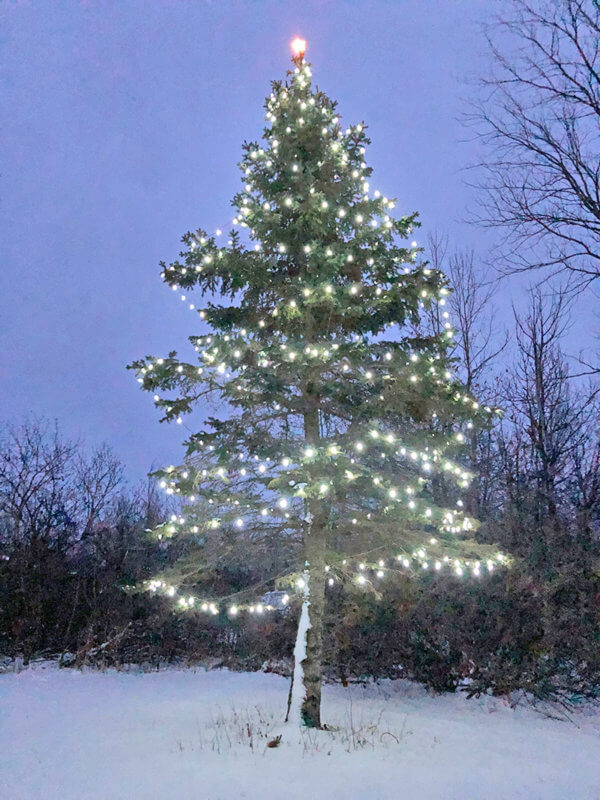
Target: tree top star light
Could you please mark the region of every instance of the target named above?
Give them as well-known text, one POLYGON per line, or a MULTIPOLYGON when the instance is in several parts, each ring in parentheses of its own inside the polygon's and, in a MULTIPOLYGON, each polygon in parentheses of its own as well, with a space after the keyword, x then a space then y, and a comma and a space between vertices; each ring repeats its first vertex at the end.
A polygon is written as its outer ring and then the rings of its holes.
POLYGON ((294 55, 293 58, 296 59, 302 59, 306 52, 307 47, 307 43, 305 39, 299 37, 295 37, 290 44, 292 51, 294 55))

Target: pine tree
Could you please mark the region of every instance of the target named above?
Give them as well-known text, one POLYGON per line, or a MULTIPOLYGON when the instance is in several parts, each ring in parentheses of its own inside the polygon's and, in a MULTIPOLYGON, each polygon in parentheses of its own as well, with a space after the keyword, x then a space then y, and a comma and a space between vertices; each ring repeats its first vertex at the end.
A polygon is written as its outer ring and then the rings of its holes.
MULTIPOLYGON (((144 389, 153 391, 166 421, 180 420, 209 397, 217 398, 224 416, 207 420, 203 431, 189 435, 184 463, 159 472, 163 487, 183 500, 182 515, 161 528, 161 535, 187 537, 193 544, 185 556, 186 580, 205 563, 204 549, 251 547, 259 542, 287 555, 287 579, 302 591, 303 601, 298 635, 292 710, 306 725, 320 726, 323 620, 327 585, 348 577, 367 590, 396 571, 449 569, 477 574, 500 558, 476 546, 470 537, 475 523, 461 513, 458 492, 471 478, 458 461, 465 428, 486 423, 496 410, 480 407, 453 375, 449 347, 453 332, 443 307, 449 290, 443 274, 420 260, 420 249, 407 241, 417 224, 417 214, 393 217, 394 202, 369 186, 372 169, 365 164, 366 135, 364 123, 342 130, 335 103, 316 87, 299 42, 285 82, 274 82, 265 103, 266 121, 262 142, 244 142, 241 165, 243 188, 233 199, 235 225, 226 243, 202 230, 186 234, 180 259, 162 267, 162 279, 175 289, 198 291, 205 303, 196 312, 210 332, 189 337, 198 355, 194 362, 180 360, 174 351, 165 358, 148 357, 133 364, 144 389), (421 314, 437 303, 445 321, 440 335, 415 336, 421 314)), ((175 593, 176 587, 157 580, 151 585, 175 593)), ((217 612, 216 597, 201 607, 217 612)), ((189 608, 195 601, 181 596, 179 605, 189 608)), ((228 613, 236 614, 244 606, 231 605, 228 613)))

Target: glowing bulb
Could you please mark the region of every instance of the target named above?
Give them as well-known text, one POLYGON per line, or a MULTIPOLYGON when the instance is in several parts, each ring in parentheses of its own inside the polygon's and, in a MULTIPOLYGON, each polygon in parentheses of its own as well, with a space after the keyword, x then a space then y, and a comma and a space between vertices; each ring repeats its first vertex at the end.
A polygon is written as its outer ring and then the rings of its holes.
POLYGON ((295 37, 290 44, 295 59, 303 57, 306 51, 307 44, 305 39, 299 37, 295 37))

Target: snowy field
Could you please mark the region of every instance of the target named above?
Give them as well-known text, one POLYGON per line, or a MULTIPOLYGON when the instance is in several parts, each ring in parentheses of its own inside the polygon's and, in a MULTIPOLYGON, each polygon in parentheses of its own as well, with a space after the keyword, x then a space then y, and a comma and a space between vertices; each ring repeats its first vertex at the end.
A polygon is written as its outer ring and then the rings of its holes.
POLYGON ((325 687, 324 719, 339 729, 331 732, 302 732, 280 724, 289 682, 276 675, 173 670, 157 673, 81 672, 46 666, 0 676, 0 797, 4 800, 163 800, 308 800, 324 798, 351 800, 511 800, 515 799, 600 800, 600 713, 590 708, 579 711, 570 721, 557 721, 527 708, 510 709, 501 699, 467 700, 461 695, 430 696, 416 684, 397 682, 363 688, 325 687), (266 748, 266 742, 281 732, 283 737, 278 749, 266 748))

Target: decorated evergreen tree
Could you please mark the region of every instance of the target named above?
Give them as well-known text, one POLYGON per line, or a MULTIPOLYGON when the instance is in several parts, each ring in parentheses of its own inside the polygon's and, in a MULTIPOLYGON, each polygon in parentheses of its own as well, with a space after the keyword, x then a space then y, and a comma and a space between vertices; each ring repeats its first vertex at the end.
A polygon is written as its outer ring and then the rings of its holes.
MULTIPOLYGON (((202 309, 189 304, 210 334, 200 331, 189 338, 197 354, 192 361, 181 361, 173 351, 165 358, 148 357, 133 364, 144 389, 152 391, 166 421, 180 421, 207 397, 217 398, 224 414, 208 419, 204 430, 189 435, 184 463, 159 472, 162 487, 182 500, 182 513, 160 528, 159 535, 185 537, 190 544, 183 557, 183 568, 151 583, 149 588, 173 595, 181 608, 218 612, 223 606, 218 597, 198 598, 190 590, 206 562, 206 554, 267 543, 279 553, 279 583, 291 587, 279 601, 286 604, 294 589, 303 598, 295 654, 291 716, 309 726, 320 726, 323 620, 327 586, 346 579, 368 591, 397 572, 448 570, 477 576, 503 559, 472 541, 473 521, 461 513, 460 489, 471 479, 459 462, 465 428, 487 423, 496 409, 482 408, 453 375, 449 347, 453 332, 443 307, 449 290, 443 275, 419 260, 420 249, 407 241, 417 224, 416 215, 393 217, 394 201, 371 189, 364 151, 369 142, 362 123, 343 130, 333 101, 313 85, 311 66, 304 58, 305 42, 293 41, 293 66, 285 82, 274 82, 265 103, 266 121, 262 142, 244 143, 241 165, 243 188, 234 198, 234 227, 226 243, 202 230, 186 234, 180 259, 163 266, 162 279, 175 289, 198 291, 204 300, 202 309), (417 336, 419 318, 436 303, 445 322, 442 334, 417 336)), ((227 601, 225 613, 264 613, 268 603, 227 601)))

